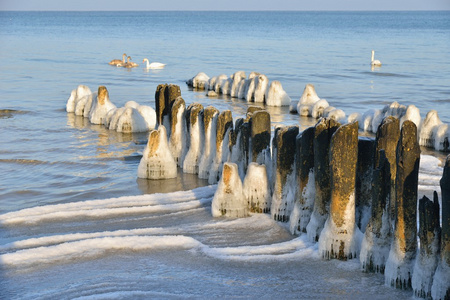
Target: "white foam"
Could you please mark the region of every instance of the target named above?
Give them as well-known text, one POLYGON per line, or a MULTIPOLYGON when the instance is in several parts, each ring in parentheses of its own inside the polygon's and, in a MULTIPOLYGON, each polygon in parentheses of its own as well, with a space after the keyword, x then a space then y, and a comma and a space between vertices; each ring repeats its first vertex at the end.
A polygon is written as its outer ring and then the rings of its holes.
POLYGON ((190 209, 200 207, 202 203, 210 201, 216 189, 216 186, 208 186, 187 191, 170 193, 171 194, 157 194, 134 196, 127 196, 123 197, 98 200, 91 200, 52 205, 40 206, 25 209, 0 215, 0 224, 7 226, 11 226, 17 224, 36 224, 42 222, 79 218, 83 217, 94 218, 102 218, 120 215, 149 213, 147 212, 175 211, 181 209, 190 209))

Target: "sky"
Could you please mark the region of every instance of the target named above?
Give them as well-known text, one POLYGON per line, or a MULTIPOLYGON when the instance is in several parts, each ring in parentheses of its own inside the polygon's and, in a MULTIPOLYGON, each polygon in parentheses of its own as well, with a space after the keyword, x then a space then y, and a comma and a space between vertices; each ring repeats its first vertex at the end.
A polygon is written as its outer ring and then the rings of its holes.
POLYGON ((246 11, 251 10, 296 10, 300 11, 305 10, 450 10, 450 0, 124 0, 78 0, 74 1, 60 0, 0 0, 0 10, 7 10, 34 11, 38 10, 65 11, 97 11, 101 10, 108 11, 113 11, 130 10, 137 11, 180 10, 228 10, 237 11, 242 10, 246 11))

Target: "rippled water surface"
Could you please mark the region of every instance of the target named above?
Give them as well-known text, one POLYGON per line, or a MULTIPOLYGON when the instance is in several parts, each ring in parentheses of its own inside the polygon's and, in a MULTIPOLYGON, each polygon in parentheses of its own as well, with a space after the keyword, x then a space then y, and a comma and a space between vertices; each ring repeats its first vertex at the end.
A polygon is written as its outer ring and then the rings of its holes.
MULTIPOLYGON (((137 168, 148 134, 119 134, 65 112, 65 105, 72 89, 82 83, 96 91, 99 85, 106 85, 112 102, 119 106, 130 100, 153 106, 156 87, 162 83, 179 84, 186 103, 198 102, 213 105, 220 110, 231 109, 234 117, 243 116, 248 104, 241 100, 224 97, 209 100, 202 92, 189 91, 184 82, 202 70, 210 76, 233 73, 240 70, 262 72, 271 80, 279 80, 291 98, 297 101, 307 83, 313 83, 319 96, 349 114, 383 106, 396 100, 405 105, 414 104, 421 110, 422 118, 431 109, 436 109, 444 122, 450 123, 450 13, 444 12, 138 12, 0 12, 0 130, 0 214, 46 205, 76 203, 88 200, 104 201, 115 197, 193 189, 208 184, 194 176, 183 174, 170 181, 137 180, 137 168), (147 71, 141 67, 130 70, 110 66, 106 63, 125 52, 140 64, 143 58, 168 64, 163 70, 147 71), (370 53, 373 48, 383 64, 381 68, 370 69, 370 53)), ((101 298, 126 297, 199 297, 229 295, 237 297, 280 295, 295 298, 299 295, 331 297, 358 298, 363 293, 395 298, 407 295, 384 286, 382 277, 360 273, 356 263, 323 262, 318 258, 314 247, 300 238, 291 245, 282 245, 280 250, 272 250, 271 245, 293 240, 283 227, 257 216, 225 226, 209 217, 210 195, 195 208, 167 208, 163 202, 156 211, 134 215, 107 214, 103 217, 57 218, 34 224, 20 223, 17 227, 1 226, 0 245, 39 237, 98 232, 104 238, 106 231, 126 230, 121 237, 130 235, 135 228, 159 228, 150 236, 179 234, 193 239, 194 245, 187 250, 176 245, 160 249, 109 249, 83 259, 84 249, 71 260, 53 260, 41 267, 32 264, 30 269, 0 268, 0 277, 7 298, 101 298), (227 254, 212 252, 212 248, 241 245, 268 245, 269 260, 261 259, 254 263, 232 258, 227 254), (279 253, 298 253, 307 259, 278 259, 279 253), (254 229, 258 236, 247 240, 253 231, 240 229, 253 225, 254 218, 263 225, 254 229), (211 289, 201 288, 200 282, 206 282, 211 289)), ((289 108, 269 108, 273 124, 298 124, 302 128, 314 125, 315 121, 287 113, 289 108)), ((431 171, 432 177, 421 189, 428 194, 438 186, 439 171, 431 171)), ((28 249, 19 245, 15 250, 0 249, 0 254, 28 249)), ((51 251, 60 241, 41 245, 51 251)), ((83 248, 91 237, 76 239, 83 248)), ((443 154, 432 151, 426 153, 442 158, 443 154)), ((36 213, 25 211, 25 219, 36 213)))

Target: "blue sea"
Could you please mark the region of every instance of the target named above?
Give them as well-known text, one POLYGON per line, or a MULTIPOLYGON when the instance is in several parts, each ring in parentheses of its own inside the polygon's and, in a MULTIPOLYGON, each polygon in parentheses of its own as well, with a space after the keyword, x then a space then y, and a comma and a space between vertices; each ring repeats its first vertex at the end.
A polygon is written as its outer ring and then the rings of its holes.
MULTIPOLYGON (((95 92, 101 84, 107 87, 111 101, 119 107, 131 100, 154 107, 155 88, 162 83, 178 84, 186 103, 199 102, 222 110, 231 109, 234 118, 244 116, 249 103, 224 96, 208 99, 203 92, 189 90, 184 81, 203 71, 211 77, 243 70, 263 73, 271 80, 278 80, 292 100, 299 100, 306 84, 313 84, 318 95, 347 114, 381 108, 395 101, 405 105, 415 104, 424 118, 429 110, 436 109, 442 121, 450 125, 450 12, 88 12, 2 12, 0 16, 0 156, 0 299, 46 299, 251 298, 362 298, 395 299, 412 297, 412 292, 385 287, 383 275, 361 273, 358 259, 347 262, 323 261, 317 254, 317 246, 300 237, 292 236, 285 227, 262 215, 240 220, 212 219, 209 209, 214 189, 206 181, 180 171, 177 179, 153 181, 137 179, 137 167, 147 140, 147 133, 133 134, 117 133, 66 112, 65 105, 71 91, 82 83, 95 92), (111 59, 120 59, 124 52, 141 65, 133 70, 107 65, 111 59), (142 63, 143 58, 167 64, 163 70, 145 70, 142 63), (381 68, 370 69, 371 50, 383 64, 381 68)), ((441 171, 439 162, 446 154, 423 148, 422 153, 428 155, 419 191, 428 195, 438 188, 441 171)), ((274 125, 299 125, 302 130, 317 121, 289 113, 288 107, 268 108, 274 125)))

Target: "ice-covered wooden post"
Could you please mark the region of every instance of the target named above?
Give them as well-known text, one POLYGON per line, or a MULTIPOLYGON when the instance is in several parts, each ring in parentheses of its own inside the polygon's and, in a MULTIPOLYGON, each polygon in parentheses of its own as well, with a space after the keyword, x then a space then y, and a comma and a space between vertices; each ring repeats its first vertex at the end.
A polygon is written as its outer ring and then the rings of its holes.
POLYGON ((248 215, 248 209, 247 202, 244 196, 243 191, 242 183, 238 173, 238 168, 236 164, 227 162, 223 166, 223 171, 216 192, 212 201, 211 208, 213 217, 225 216, 230 217, 244 217, 248 215))
POLYGON ((371 192, 372 204, 371 217, 367 226, 365 232, 361 247, 360 257, 360 261, 363 271, 367 272, 384 273, 385 265, 388 257, 392 238, 389 217, 389 203, 391 188, 391 179, 389 162, 386 157, 384 149, 380 149, 378 156, 378 161, 373 171, 373 180, 371 192))
POLYGON ((186 113, 186 122, 188 130, 189 136, 188 151, 185 157, 183 164, 183 172, 185 173, 198 174, 200 160, 202 152, 204 145, 204 132, 202 118, 201 114, 204 106, 199 103, 193 103, 188 106, 186 113))
POLYGON ((374 162, 374 157, 375 143, 374 139, 364 138, 360 138, 358 141, 358 160, 356 172, 356 210, 356 222, 362 232, 365 232, 366 227, 371 215, 372 198, 371 191, 373 177, 372 177, 374 162))
POLYGON ((250 156, 249 161, 261 163, 265 163, 265 159, 266 151, 270 151, 270 147, 271 129, 271 124, 270 115, 267 111, 263 110, 258 110, 253 112, 250 122, 251 136, 251 145, 250 156))
POLYGON ((212 106, 208 106, 203 110, 203 114, 204 140, 204 148, 202 156, 200 161, 199 168, 199 178, 208 179, 212 163, 216 154, 216 134, 217 118, 219 114, 219 110, 212 106))
POLYGON ((169 140, 169 147, 172 155, 180 168, 183 166, 184 156, 186 155, 187 149, 186 150, 187 140, 186 135, 187 135, 185 115, 186 105, 184 100, 180 95, 174 102, 171 109, 171 132, 169 140))
POLYGON ((354 122, 339 127, 333 135, 331 140, 329 156, 330 164, 331 199, 330 212, 319 239, 319 252, 325 259, 336 258, 342 260, 352 259, 359 254, 361 237, 361 233, 355 222, 355 192, 356 170, 358 154, 358 123, 354 122))
POLYGON ((157 130, 152 130, 149 135, 148 143, 145 149, 138 168, 138 178, 157 179, 165 179, 177 177, 177 165, 170 152, 167 141, 167 134, 164 126, 160 125, 157 130))
POLYGON ((394 222, 394 234, 385 270, 385 283, 401 289, 407 289, 411 288, 411 281, 414 259, 416 255, 417 245, 417 207, 418 185, 418 176, 420 157, 420 149, 417 138, 417 127, 412 121, 405 121, 402 125, 401 131, 396 153, 397 173, 395 184, 396 194, 395 217, 394 222))
POLYGON ((439 252, 441 232, 439 218, 440 220, 440 210, 437 193, 435 191, 433 202, 425 196, 419 200, 419 228, 420 248, 415 262, 412 279, 412 286, 415 296, 425 298, 431 298, 432 279, 437 267, 439 256, 439 252))
MULTIPOLYGON (((98 86, 97 102, 96 100, 89 109, 90 109, 89 115, 89 119, 92 124, 103 124, 105 120, 107 113, 111 110, 117 107, 110 101, 109 96, 108 89, 104 86, 98 86)), ((84 110, 88 109, 86 106, 84 110)))
POLYGON ((299 130, 297 126, 285 126, 280 128, 274 138, 277 146, 276 157, 273 159, 276 160, 275 181, 271 207, 271 212, 273 219, 284 222, 288 221, 294 205, 296 187, 295 186, 295 161, 296 139, 299 130))
POLYGON ((379 156, 379 150, 384 149, 385 151, 385 155, 390 165, 391 183, 390 202, 389 206, 390 220, 393 223, 395 215, 395 210, 396 184, 395 184, 397 168, 396 157, 396 152, 397 146, 400 136, 400 129, 399 120, 392 116, 387 116, 382 122, 378 128, 376 133, 375 150, 375 156, 374 165, 378 165, 379 156))
POLYGON ((163 118, 164 112, 166 108, 165 91, 167 87, 167 84, 161 84, 159 85, 158 85, 156 90, 155 93, 155 107, 157 119, 157 123, 159 124, 163 124, 163 118))
POLYGON ((296 201, 294 205, 294 210, 291 216, 291 233, 300 232, 306 232, 306 228, 310 220, 311 214, 313 210, 315 189, 314 182, 314 127, 309 127, 297 136, 296 141, 296 168, 297 186, 296 201))
POLYGON ((229 162, 233 162, 238 165, 239 173, 242 180, 244 179, 247 170, 248 160, 248 149, 246 152, 246 145, 248 148, 249 132, 249 124, 242 118, 238 118, 235 123, 234 130, 230 131, 229 144, 229 149, 230 151, 228 159, 229 162))
POLYGON ((172 120, 170 118, 170 112, 174 101, 181 95, 181 91, 179 85, 169 84, 161 84, 157 86, 155 94, 155 104, 157 119, 158 124, 162 124, 166 126, 170 129, 172 120))
POLYGON ((437 269, 434 275, 431 293, 432 299, 450 299, 450 222, 450 154, 446 159, 444 167, 443 175, 440 181, 442 200, 442 214, 441 237, 440 256, 437 269))
POLYGON ((270 212, 271 203, 271 199, 270 186, 268 181, 268 177, 265 165, 261 165, 252 161, 248 166, 248 168, 243 184, 243 188, 244 194, 248 204, 250 211, 256 213, 266 213, 270 212))
POLYGON ((222 167, 228 156, 228 141, 229 135, 228 131, 233 129, 233 123, 232 114, 230 110, 225 110, 220 113, 217 120, 216 133, 216 154, 214 158, 213 162, 211 166, 208 181, 211 184, 217 183, 220 177, 222 171, 222 167))
POLYGON ((310 221, 307 226, 307 232, 308 238, 312 241, 318 241, 321 232, 327 218, 331 199, 330 178, 330 159, 329 155, 330 143, 331 138, 335 131, 339 128, 340 124, 332 119, 325 118, 321 118, 315 126, 314 133, 314 168, 315 190, 314 208, 311 217, 310 221))

